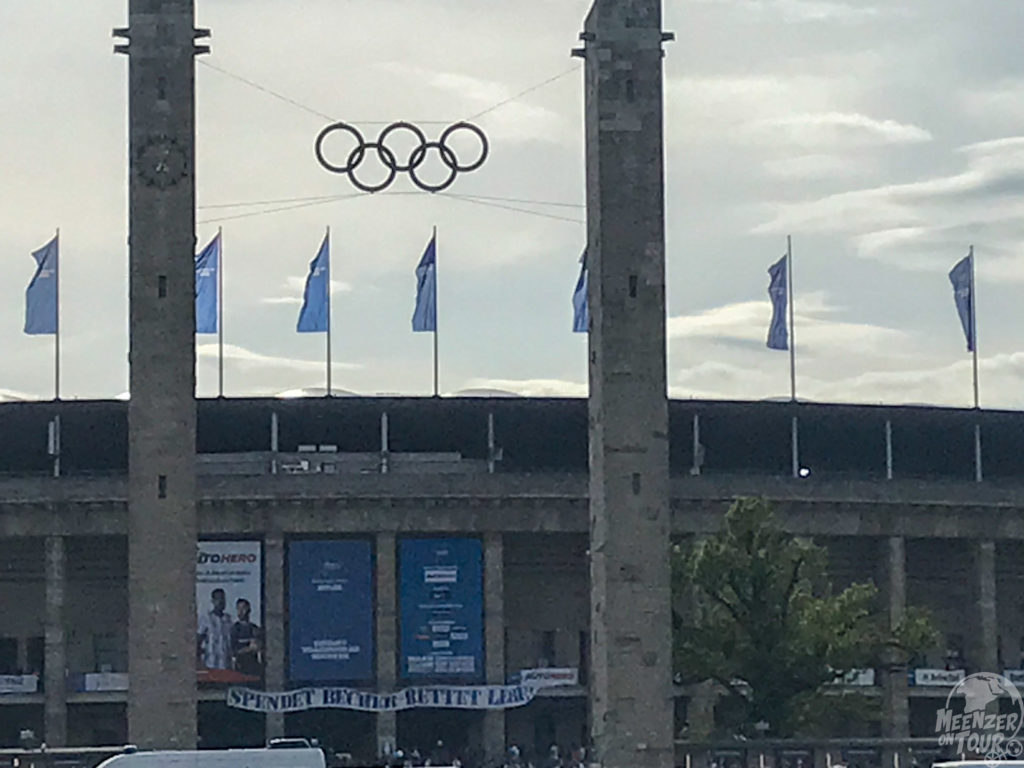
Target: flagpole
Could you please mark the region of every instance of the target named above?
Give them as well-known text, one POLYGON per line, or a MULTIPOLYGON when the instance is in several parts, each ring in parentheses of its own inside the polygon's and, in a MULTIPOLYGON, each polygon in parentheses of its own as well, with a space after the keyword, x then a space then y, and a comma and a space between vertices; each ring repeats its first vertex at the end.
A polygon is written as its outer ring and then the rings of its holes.
MULTIPOLYGON (((974 248, 972 244, 969 251, 971 270, 970 278, 971 282, 971 322, 973 381, 974 409, 978 410, 980 406, 979 389, 978 358, 978 339, 976 323, 976 293, 974 248)), ((982 482, 982 460, 980 423, 976 422, 974 431, 975 453, 975 482, 982 482)))
POLYGON ((60 400, 60 295, 59 291, 60 287, 60 246, 59 242, 60 230, 58 226, 55 237, 57 248, 57 254, 55 276, 55 312, 56 316, 55 325, 55 376, 54 380, 55 390, 55 400, 60 400))
POLYGON ((795 343, 794 308, 793 277, 792 237, 787 235, 787 277, 788 285, 787 289, 789 324, 789 344, 790 356, 791 400, 796 401, 795 343))
POLYGON ((978 353, 978 339, 976 329, 976 299, 974 245, 971 245, 969 252, 971 271, 970 275, 971 287, 971 314, 970 319, 973 356, 973 385, 974 409, 979 409, 978 353))
POLYGON ((331 328, 331 272, 332 274, 330 259, 330 228, 328 225, 326 233, 328 252, 328 270, 326 290, 327 294, 326 298, 327 316, 326 349, 326 372, 327 394, 328 398, 332 396, 332 368, 331 355, 332 351, 331 328))
POLYGON ((224 252, 222 233, 222 228, 218 228, 218 284, 217 288, 218 292, 218 351, 219 397, 224 398, 224 344, 223 321, 223 286, 224 252))
POLYGON ((434 225, 432 238, 434 246, 434 278, 435 318, 433 337, 433 381, 434 397, 439 397, 439 366, 438 343, 437 303, 437 276, 438 272, 437 257, 437 229, 434 225))

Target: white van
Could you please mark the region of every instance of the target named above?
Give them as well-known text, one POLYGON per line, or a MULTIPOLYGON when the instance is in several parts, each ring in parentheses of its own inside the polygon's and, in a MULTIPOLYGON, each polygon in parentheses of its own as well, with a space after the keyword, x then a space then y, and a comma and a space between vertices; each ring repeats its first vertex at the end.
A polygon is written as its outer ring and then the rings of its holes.
POLYGON ((139 751, 116 755, 100 763, 96 768, 326 768, 324 752, 316 748, 277 748, 181 751, 139 751))

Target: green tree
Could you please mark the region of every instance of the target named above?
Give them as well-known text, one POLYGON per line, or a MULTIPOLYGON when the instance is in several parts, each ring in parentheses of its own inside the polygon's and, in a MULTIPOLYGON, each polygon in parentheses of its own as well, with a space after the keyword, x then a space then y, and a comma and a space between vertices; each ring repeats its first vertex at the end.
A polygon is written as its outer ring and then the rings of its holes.
POLYGON ((674 616, 676 672, 687 682, 716 681, 725 695, 718 709, 734 732, 755 736, 759 730, 776 737, 811 734, 820 726, 863 712, 864 696, 841 696, 833 684, 841 674, 856 669, 906 663, 911 655, 934 646, 939 638, 926 611, 909 608, 902 623, 892 629, 877 608, 877 588, 871 583, 857 583, 835 595, 827 575, 827 552, 813 542, 788 535, 777 525, 770 505, 766 500, 746 499, 738 501, 727 512, 722 529, 689 551, 676 548, 673 558, 673 588, 690 597, 693 604, 688 624, 678 615, 674 616))

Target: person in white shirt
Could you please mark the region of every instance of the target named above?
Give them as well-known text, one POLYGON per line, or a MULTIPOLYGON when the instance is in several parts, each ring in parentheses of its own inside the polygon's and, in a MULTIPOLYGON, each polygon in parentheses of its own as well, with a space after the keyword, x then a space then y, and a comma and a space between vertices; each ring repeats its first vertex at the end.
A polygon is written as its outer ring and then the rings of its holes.
POLYGON ((197 643, 197 655, 199 663, 206 669, 231 669, 231 630, 233 622, 229 614, 225 613, 226 597, 224 589, 216 588, 211 593, 212 610, 199 616, 197 643))

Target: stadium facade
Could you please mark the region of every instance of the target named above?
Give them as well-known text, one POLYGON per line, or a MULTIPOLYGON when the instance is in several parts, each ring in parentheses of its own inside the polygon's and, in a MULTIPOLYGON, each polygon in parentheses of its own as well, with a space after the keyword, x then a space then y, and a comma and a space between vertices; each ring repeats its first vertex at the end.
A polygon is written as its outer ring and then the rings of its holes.
MULTIPOLYGON (((354 398, 199 400, 197 480, 199 552, 246 552, 248 575, 221 579, 230 616, 237 618, 237 598, 247 599, 262 638, 256 680, 199 672, 198 732, 203 746, 239 746, 282 735, 316 735, 333 749, 367 760, 390 746, 428 750, 438 737, 463 754, 497 760, 510 743, 530 753, 587 742, 590 622, 588 419, 586 400, 509 398, 354 398), (226 686, 241 679, 247 687, 277 692, 316 683, 383 693, 416 684, 512 684, 527 670, 564 669, 570 684, 543 689, 526 706, 481 710, 418 709, 378 713, 333 709, 261 714, 228 707, 226 686), (460 573, 452 649, 423 643, 422 586, 406 573, 437 541, 452 545, 454 571, 440 567, 438 584, 460 573), (347 557, 346 586, 355 602, 326 603, 300 565, 300 553, 321 546, 347 557), (348 637, 343 654, 309 654, 307 640, 348 637)), ((828 546, 835 585, 874 579, 894 620, 909 603, 933 610, 945 642, 907 669, 865 670, 850 686, 878 701, 879 719, 856 726, 849 735, 933 736, 935 711, 959 674, 989 669, 1016 677, 1024 666, 1024 414, 920 407, 876 407, 778 403, 673 401, 669 402, 672 534, 676 542, 712 533, 733 498, 758 495, 774 500, 786 529, 828 546)), ((16 746, 27 729, 52 746, 122 743, 127 740, 130 573, 128 563, 128 403, 104 402, 0 403, 0 715, 0 746, 16 746)), ((706 714, 694 690, 676 687, 675 732, 680 738, 706 714)), ((198 586, 199 631, 217 578, 198 586)), ((166 568, 156 542, 147 568, 166 568)), ((191 643, 196 624, 181 628, 191 643)))

